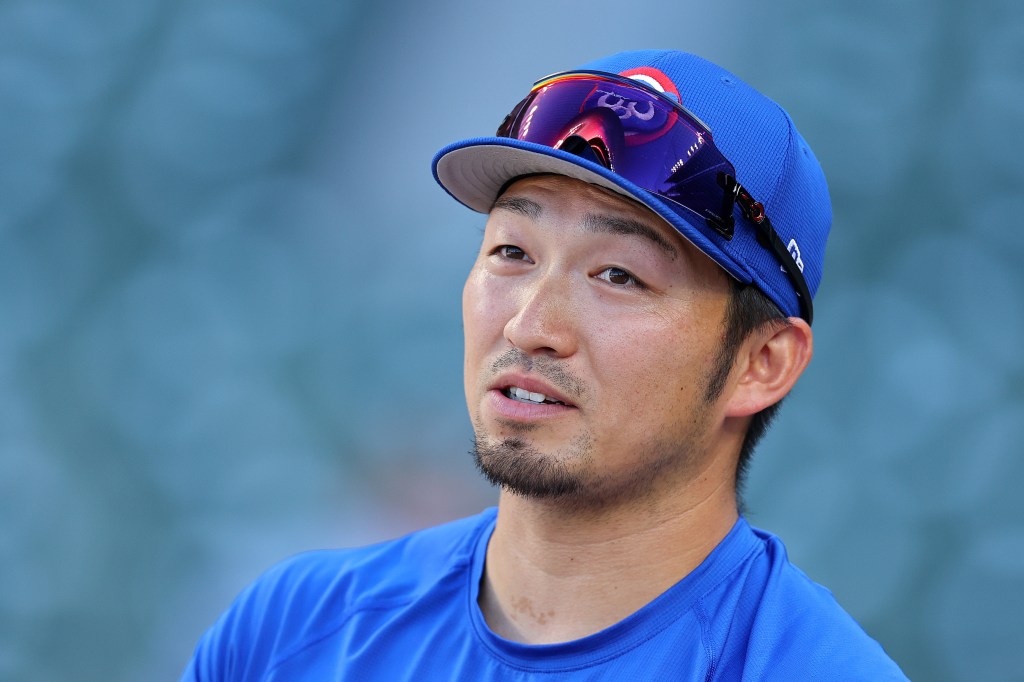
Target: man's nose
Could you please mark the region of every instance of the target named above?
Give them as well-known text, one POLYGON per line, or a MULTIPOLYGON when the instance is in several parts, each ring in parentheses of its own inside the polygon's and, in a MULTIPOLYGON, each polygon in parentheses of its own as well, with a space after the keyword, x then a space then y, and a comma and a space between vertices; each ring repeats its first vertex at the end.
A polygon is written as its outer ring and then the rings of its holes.
POLYGON ((572 279, 565 273, 545 273, 526 283, 518 294, 518 309, 504 327, 504 336, 512 345, 529 354, 539 353, 556 357, 566 357, 576 352, 578 343, 579 303, 574 300, 572 279))

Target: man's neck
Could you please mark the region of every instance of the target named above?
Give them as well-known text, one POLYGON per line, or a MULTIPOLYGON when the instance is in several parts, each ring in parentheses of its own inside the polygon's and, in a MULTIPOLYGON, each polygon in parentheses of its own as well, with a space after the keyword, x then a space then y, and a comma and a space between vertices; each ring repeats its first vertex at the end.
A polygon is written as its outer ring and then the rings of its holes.
POLYGON ((564 642, 590 635, 610 626, 643 607, 696 568, 731 529, 737 517, 733 486, 724 484, 695 497, 682 493, 674 500, 619 507, 600 511, 566 508, 553 501, 537 501, 502 492, 496 528, 488 546, 479 604, 491 629, 504 638, 531 644, 564 642))

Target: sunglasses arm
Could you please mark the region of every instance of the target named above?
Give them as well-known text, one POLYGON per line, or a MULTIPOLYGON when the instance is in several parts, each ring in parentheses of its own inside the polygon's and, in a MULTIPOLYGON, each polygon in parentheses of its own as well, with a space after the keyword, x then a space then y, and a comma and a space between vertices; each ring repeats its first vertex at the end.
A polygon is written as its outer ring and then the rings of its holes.
POLYGON ((719 172, 718 183, 724 190, 723 207, 723 215, 728 217, 728 235, 719 230, 727 239, 731 239, 733 231, 732 205, 738 204, 744 217, 755 225, 758 242, 774 253, 791 280, 798 296, 804 319, 811 325, 813 318, 812 298, 801 270, 794 258, 775 230, 765 212, 764 205, 753 199, 752 195, 729 174, 719 172))

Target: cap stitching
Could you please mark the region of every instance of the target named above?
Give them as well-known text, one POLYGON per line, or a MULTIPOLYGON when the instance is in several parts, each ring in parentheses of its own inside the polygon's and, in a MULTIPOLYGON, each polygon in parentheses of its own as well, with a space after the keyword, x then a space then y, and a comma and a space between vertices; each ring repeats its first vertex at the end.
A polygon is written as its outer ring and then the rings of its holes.
POLYGON ((792 167, 792 158, 791 153, 793 149, 794 129, 794 124, 792 120, 782 107, 773 100, 769 100, 783 117, 787 124, 787 139, 785 145, 785 152, 783 164, 781 171, 776 179, 775 184, 764 201, 765 204, 773 200, 784 180, 787 179, 792 167))

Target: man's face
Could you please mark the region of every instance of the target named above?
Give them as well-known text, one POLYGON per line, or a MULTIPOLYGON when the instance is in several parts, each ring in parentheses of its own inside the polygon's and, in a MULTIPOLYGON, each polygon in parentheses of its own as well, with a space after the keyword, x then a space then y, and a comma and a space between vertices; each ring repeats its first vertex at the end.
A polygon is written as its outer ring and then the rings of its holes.
POLYGON ((559 176, 538 176, 515 182, 496 204, 487 221, 481 251, 464 287, 465 391, 476 436, 478 464, 490 480, 515 493, 538 498, 562 498, 587 507, 640 498, 656 489, 699 474, 710 449, 714 424, 721 423, 715 404, 704 400, 706 385, 720 349, 725 312, 730 290, 727 275, 650 210, 617 195, 579 181, 559 176))

